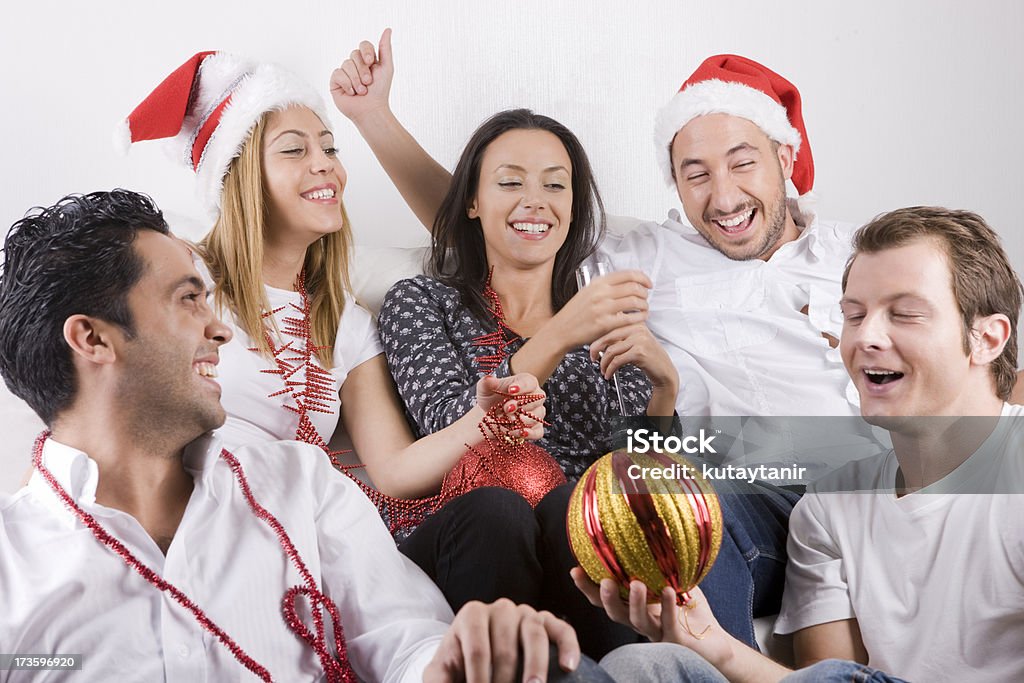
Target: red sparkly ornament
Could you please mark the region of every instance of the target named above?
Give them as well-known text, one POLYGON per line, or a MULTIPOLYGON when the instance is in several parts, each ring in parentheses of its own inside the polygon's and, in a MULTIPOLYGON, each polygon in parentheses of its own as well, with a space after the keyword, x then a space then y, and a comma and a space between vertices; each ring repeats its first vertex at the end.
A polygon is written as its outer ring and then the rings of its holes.
POLYGON ((535 444, 513 435, 523 433, 529 428, 524 421, 522 407, 543 399, 541 394, 517 395, 501 394, 505 399, 514 398, 519 407, 514 413, 506 413, 502 407, 504 402, 495 403, 478 426, 485 440, 480 446, 471 447, 444 479, 440 496, 446 501, 476 488, 487 486, 498 486, 517 492, 535 507, 546 494, 566 481, 563 471, 547 452, 535 444))

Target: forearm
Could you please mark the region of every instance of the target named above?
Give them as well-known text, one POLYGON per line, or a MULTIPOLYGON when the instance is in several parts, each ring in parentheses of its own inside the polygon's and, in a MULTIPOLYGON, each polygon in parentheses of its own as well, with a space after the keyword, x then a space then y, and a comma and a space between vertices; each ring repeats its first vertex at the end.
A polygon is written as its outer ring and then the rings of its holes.
POLYGON ((517 351, 510 357, 509 370, 510 374, 523 372, 528 373, 536 377, 539 384, 543 385, 562 362, 565 356, 571 349, 558 332, 558 328, 553 324, 554 318, 547 323, 517 351))
MULTIPOLYGON (((704 657, 732 683, 776 683, 792 671, 758 652, 721 630, 718 635, 720 642, 711 648, 691 646, 704 657)), ((703 646, 707 641, 700 641, 703 646)))
POLYGON ((469 447, 482 442, 482 435, 478 426, 485 413, 475 406, 447 428, 417 440, 396 451, 369 474, 378 488, 387 495, 410 499, 432 495, 439 490, 444 478, 455 466, 469 447))
POLYGON ((401 123, 389 108, 383 107, 364 114, 352 121, 410 208, 427 229, 431 230, 440 205, 449 188, 452 175, 431 157, 401 123))

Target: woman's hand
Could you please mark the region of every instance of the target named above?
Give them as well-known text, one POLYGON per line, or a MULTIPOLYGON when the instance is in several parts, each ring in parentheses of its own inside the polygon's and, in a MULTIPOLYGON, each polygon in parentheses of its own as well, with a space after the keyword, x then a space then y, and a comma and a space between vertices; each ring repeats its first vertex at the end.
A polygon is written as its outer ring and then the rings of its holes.
POLYGON ((520 407, 520 403, 516 400, 515 396, 540 395, 542 399, 522 405, 522 414, 524 426, 516 429, 516 433, 510 433, 510 436, 531 440, 537 440, 543 437, 544 429, 543 421, 546 411, 543 399, 545 393, 540 389, 537 379, 528 373, 520 373, 511 377, 497 378, 490 376, 483 377, 477 384, 477 404, 485 413, 501 403, 501 410, 506 414, 512 414, 520 407))
POLYGON ((593 361, 600 361, 601 374, 608 380, 621 367, 626 364, 632 364, 642 369, 650 380, 655 391, 661 390, 671 395, 674 404, 674 396, 678 390, 678 373, 670 357, 663 347, 654 337, 645 323, 638 323, 615 329, 591 344, 590 356, 593 361))
POLYGON ((586 287, 578 291, 550 321, 551 328, 560 336, 562 354, 576 347, 591 343, 616 329, 645 321, 648 313, 647 294, 653 283, 641 270, 626 270, 612 273, 596 278, 586 287))
POLYGON ((368 114, 378 111, 390 111, 389 96, 394 74, 394 65, 391 44, 391 29, 385 29, 381 37, 379 47, 376 51, 372 43, 368 41, 362 41, 357 49, 332 73, 330 81, 330 90, 336 106, 346 117, 355 122, 368 114))

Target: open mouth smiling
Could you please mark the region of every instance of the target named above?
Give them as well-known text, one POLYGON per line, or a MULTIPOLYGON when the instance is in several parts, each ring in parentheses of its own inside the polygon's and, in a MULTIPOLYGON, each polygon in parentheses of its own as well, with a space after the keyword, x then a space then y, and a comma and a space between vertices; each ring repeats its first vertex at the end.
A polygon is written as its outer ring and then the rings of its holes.
POLYGON ((318 201, 333 200, 336 195, 336 188, 332 185, 326 185, 309 190, 300 194, 300 196, 307 200, 318 201))
POLYGON ((867 380, 871 383, 877 385, 885 385, 903 378, 905 373, 883 369, 864 369, 863 372, 867 380))
POLYGON ((514 222, 509 224, 515 232, 525 235, 535 236, 544 235, 551 228, 551 224, 542 222, 514 222))
POLYGON ((710 221, 723 232, 727 234, 737 234, 742 232, 750 227, 757 212, 757 208, 751 208, 746 211, 737 215, 727 219, 719 218, 710 221))

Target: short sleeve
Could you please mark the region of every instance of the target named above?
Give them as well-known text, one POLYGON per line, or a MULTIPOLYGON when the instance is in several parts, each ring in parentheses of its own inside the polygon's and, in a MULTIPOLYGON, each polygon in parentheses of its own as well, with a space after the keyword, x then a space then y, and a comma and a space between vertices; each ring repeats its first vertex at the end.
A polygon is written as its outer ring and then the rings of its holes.
POLYGON ((364 362, 383 352, 375 324, 369 312, 358 304, 350 297, 346 297, 344 312, 340 322, 334 350, 334 368, 343 369, 346 374, 364 362))
POLYGON ((781 613, 775 625, 775 633, 785 635, 814 625, 855 617, 841 551, 830 529, 826 505, 841 504, 841 498, 833 494, 820 494, 808 493, 797 503, 790 518, 789 538, 787 543, 788 559, 781 613))

